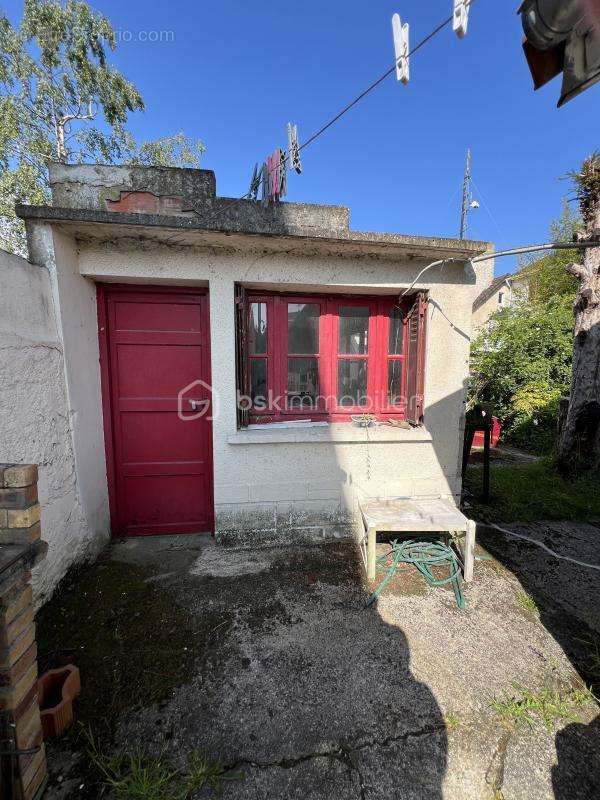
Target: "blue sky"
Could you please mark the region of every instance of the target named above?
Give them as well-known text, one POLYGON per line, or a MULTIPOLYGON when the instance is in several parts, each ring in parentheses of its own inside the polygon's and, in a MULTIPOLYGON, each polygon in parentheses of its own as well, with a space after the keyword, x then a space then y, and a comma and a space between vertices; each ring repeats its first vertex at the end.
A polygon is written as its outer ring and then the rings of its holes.
MULTIPOLYGON (((412 59, 410 86, 401 86, 393 75, 303 153, 304 173, 290 178, 288 200, 350 205, 352 228, 413 234, 453 236, 458 232, 461 182, 467 146, 473 149, 475 196, 482 208, 470 217, 469 236, 494 241, 499 248, 546 240, 549 221, 560 213, 561 198, 569 193, 569 183, 561 178, 598 147, 600 84, 559 110, 560 78, 535 94, 521 48, 522 31, 515 3, 478 0, 472 10, 468 37, 460 42, 448 28, 412 59)), ((203 140, 207 148, 202 166, 215 170, 220 195, 239 196, 246 193, 253 164, 285 141, 285 123, 296 122, 302 142, 393 63, 391 16, 397 10, 410 24, 413 44, 451 13, 452 0, 406 0, 365 3, 354 0, 304 3, 209 1, 204 2, 96 0, 92 5, 105 14, 120 33, 121 43, 111 60, 141 89, 148 111, 131 117, 130 127, 139 138, 152 138, 179 130, 203 140), (170 41, 139 42, 139 32, 168 31, 170 41)), ((14 22, 20 15, 22 2, 1 3, 14 22)), ((497 273, 513 268, 511 260, 497 263, 497 273)))

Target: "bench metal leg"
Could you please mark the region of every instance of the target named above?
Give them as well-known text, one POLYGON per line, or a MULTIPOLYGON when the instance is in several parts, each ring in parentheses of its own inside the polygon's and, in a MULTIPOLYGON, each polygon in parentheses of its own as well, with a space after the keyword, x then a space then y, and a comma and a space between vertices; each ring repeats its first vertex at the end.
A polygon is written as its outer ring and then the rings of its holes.
POLYGON ((374 582, 376 577, 376 528, 369 528, 367 532, 367 578, 368 582, 374 582))
POLYGON ((473 578, 475 549, 476 531, 476 525, 475 521, 469 520, 467 524, 466 536, 465 536, 463 552, 463 577, 465 582, 470 582, 473 578))

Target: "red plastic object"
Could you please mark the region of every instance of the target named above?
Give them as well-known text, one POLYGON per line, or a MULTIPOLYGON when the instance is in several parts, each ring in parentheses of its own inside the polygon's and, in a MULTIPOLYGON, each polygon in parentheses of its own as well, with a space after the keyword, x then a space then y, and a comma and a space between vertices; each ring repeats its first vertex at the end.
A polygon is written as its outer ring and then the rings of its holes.
MULTIPOLYGON (((493 416, 493 420, 491 436, 491 446, 495 447, 500 439, 502 430, 500 420, 493 416)), ((473 440, 473 447, 484 447, 484 431, 476 431, 473 440)))
POLYGON ((73 700, 81 692, 81 686, 79 669, 72 664, 62 668, 51 670, 43 674, 38 681, 38 698, 44 739, 60 736, 69 728, 73 721, 73 700))

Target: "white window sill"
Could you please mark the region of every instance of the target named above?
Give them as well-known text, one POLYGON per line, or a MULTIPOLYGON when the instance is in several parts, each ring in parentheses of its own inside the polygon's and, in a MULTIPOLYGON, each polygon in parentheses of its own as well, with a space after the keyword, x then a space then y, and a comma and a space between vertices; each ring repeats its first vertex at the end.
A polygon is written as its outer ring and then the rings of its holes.
POLYGON ((301 429, 268 428, 265 424, 264 429, 242 430, 227 436, 227 444, 236 445, 291 443, 331 443, 400 442, 415 443, 432 442, 432 437, 428 430, 422 426, 410 430, 383 425, 373 427, 368 429, 367 439, 367 429, 359 428, 351 423, 333 423, 326 426, 315 426, 303 425, 301 429))

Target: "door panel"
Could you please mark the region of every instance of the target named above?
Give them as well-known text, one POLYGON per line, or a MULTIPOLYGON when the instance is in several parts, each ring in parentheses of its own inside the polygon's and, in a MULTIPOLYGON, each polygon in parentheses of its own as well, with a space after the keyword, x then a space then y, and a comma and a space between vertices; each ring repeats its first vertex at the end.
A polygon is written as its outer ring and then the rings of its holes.
POLYGON ((212 434, 210 418, 210 366, 208 309, 207 297, 200 292, 103 287, 101 301, 105 324, 103 355, 108 363, 103 365, 103 399, 111 408, 103 414, 111 429, 107 436, 107 461, 111 459, 109 477, 114 535, 120 536, 213 531, 212 462, 212 434), (195 419, 190 403, 191 399, 207 403, 205 416, 195 419), (178 396, 187 386, 182 413, 179 407, 178 396))
POLYGON ((199 377, 198 370, 193 371, 195 364, 201 361, 202 351, 199 339, 197 343, 190 341, 184 345, 173 345, 163 342, 149 345, 144 343, 129 344, 118 340, 115 354, 117 362, 116 372, 120 388, 120 400, 137 398, 150 401, 162 398, 172 398, 176 406, 178 392, 194 380, 193 375, 199 377))
POLYGON ((134 463, 153 462, 158 451, 169 462, 193 461, 202 443, 201 426, 191 424, 185 427, 191 433, 181 436, 181 423, 176 415, 155 410, 139 413, 126 411, 121 414, 122 449, 124 461, 134 463))

